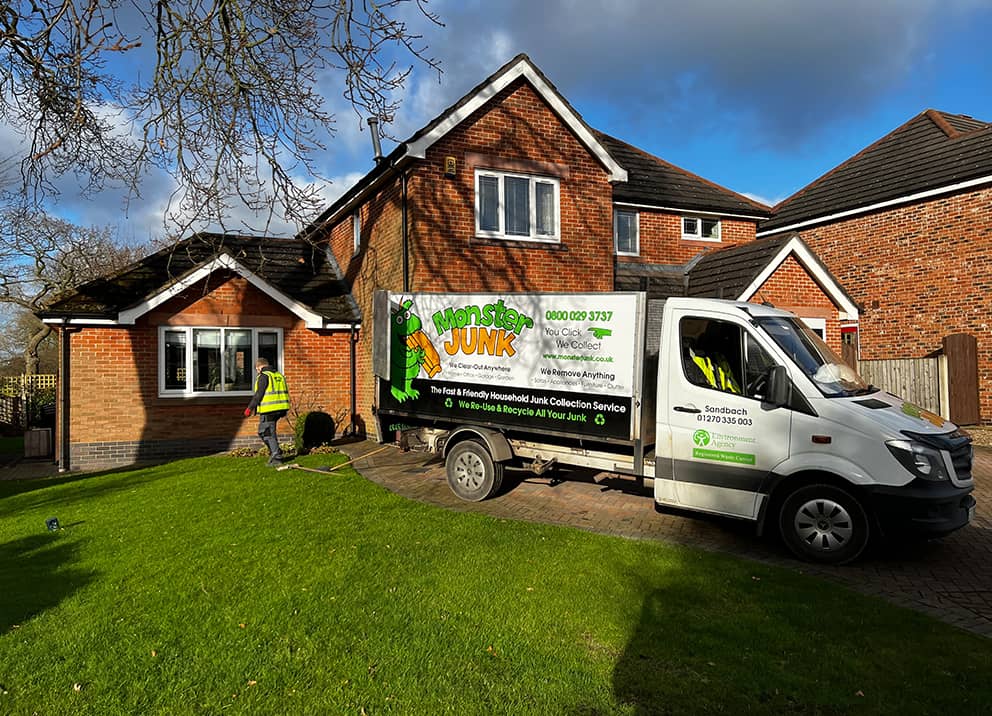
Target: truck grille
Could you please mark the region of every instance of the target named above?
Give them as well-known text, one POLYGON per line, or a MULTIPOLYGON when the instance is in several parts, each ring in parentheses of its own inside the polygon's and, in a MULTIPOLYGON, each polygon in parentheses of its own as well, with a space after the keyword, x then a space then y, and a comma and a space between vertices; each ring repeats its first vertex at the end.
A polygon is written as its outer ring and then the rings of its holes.
POLYGON ((973 445, 971 437, 959 429, 953 432, 941 435, 928 435, 903 431, 906 435, 916 440, 939 450, 945 450, 949 452, 957 480, 962 481, 972 480, 973 445))

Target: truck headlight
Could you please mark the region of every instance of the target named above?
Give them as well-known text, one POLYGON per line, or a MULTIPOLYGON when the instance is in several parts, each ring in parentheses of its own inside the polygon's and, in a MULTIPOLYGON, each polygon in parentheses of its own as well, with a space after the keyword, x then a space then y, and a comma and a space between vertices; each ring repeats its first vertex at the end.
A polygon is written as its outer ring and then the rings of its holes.
POLYGON ((912 474, 921 478, 933 481, 949 480, 949 478, 941 452, 935 449, 914 441, 904 440, 892 440, 886 442, 886 446, 896 459, 912 474))

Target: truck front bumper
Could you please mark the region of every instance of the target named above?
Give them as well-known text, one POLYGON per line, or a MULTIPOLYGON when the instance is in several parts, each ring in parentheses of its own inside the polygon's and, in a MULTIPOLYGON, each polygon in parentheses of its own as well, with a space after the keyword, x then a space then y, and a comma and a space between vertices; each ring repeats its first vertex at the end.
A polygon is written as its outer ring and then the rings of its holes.
POLYGON ((976 502, 972 494, 973 486, 958 487, 946 481, 938 482, 917 479, 907 485, 900 487, 876 487, 870 491, 870 504, 878 524, 884 535, 907 534, 934 538, 947 535, 968 524, 974 515, 976 502))

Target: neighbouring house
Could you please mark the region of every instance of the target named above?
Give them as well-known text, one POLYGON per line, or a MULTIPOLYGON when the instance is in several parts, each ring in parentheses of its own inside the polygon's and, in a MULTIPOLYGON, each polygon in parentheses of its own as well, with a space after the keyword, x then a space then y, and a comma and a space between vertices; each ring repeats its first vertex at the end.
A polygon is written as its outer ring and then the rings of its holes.
POLYGON ((180 452, 220 450, 254 435, 254 425, 236 410, 246 402, 245 379, 237 370, 276 336, 280 361, 295 399, 305 387, 313 404, 338 417, 342 428, 362 433, 375 407, 371 333, 374 290, 479 292, 644 290, 653 298, 684 295, 773 302, 794 310, 839 349, 842 323, 858 321, 858 308, 802 239, 790 236, 755 242, 757 225, 771 215, 768 208, 589 127, 525 54, 514 58, 385 157, 293 240, 205 235, 148 258, 126 273, 87 285, 50 307, 43 317, 62 329, 70 415, 59 441, 74 467, 98 462, 122 462, 180 452), (222 367, 218 389, 204 367, 212 362, 222 367))
MULTIPOLYGON (((359 312, 328 253, 302 241, 212 234, 199 234, 145 258, 121 272, 87 284, 49 306, 40 316, 60 333, 61 380, 58 427, 60 465, 78 467, 121 464, 219 452, 243 445, 260 446, 256 418, 245 418, 242 413, 253 392, 255 358, 264 357, 287 376, 296 410, 323 409, 347 425, 351 417, 346 413, 354 392, 347 366, 360 320, 359 312)), ((289 433, 288 421, 280 421, 280 429, 289 433)))
POLYGON ((845 340, 857 347, 861 361, 922 358, 941 353, 945 337, 963 333, 974 337, 973 350, 977 355, 977 370, 950 381, 949 391, 972 392, 974 409, 963 408, 951 418, 965 423, 992 420, 992 336, 989 317, 992 310, 992 125, 974 118, 927 109, 777 205, 771 218, 760 224, 758 238, 799 234, 863 309, 845 340))

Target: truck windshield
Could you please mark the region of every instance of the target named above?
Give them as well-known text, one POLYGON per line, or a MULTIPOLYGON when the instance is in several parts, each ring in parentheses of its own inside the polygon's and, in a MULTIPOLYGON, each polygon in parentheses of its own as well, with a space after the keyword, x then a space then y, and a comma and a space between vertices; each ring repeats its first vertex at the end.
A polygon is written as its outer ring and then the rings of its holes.
POLYGON ((798 319, 792 318, 773 317, 755 319, 757 323, 812 381, 826 397, 845 397, 873 392, 875 389, 869 385, 849 366, 826 345, 817 335, 798 319))

